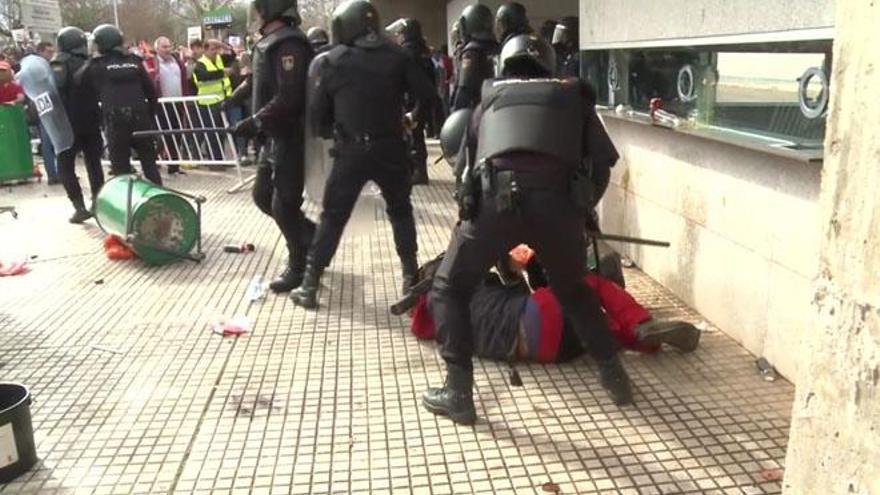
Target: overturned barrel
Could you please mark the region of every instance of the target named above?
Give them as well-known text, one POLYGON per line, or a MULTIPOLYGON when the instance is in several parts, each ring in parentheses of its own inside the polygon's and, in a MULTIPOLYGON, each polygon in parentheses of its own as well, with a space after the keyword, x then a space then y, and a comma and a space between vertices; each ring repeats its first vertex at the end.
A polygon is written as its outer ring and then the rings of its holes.
POLYGON ((183 193, 158 186, 135 175, 120 175, 105 184, 96 198, 94 215, 100 227, 105 233, 118 236, 146 263, 152 265, 163 265, 184 258, 194 259, 190 254, 200 237, 200 216, 183 193))
POLYGON ((29 470, 36 464, 37 460, 30 409, 31 397, 27 388, 21 384, 11 383, 0 383, 0 483, 6 483, 29 470))

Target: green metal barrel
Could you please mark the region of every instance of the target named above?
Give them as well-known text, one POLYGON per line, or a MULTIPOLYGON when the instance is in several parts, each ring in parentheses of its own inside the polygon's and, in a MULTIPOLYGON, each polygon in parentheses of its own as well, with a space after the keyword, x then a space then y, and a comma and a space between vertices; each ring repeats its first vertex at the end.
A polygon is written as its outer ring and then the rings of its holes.
POLYGON ((0 182, 5 181, 26 179, 33 176, 33 158, 31 154, 30 138, 23 108, 19 105, 0 105, 0 182))
POLYGON ((119 236, 146 263, 152 265, 162 265, 188 256, 200 234, 199 218, 191 203, 186 199, 174 192, 132 175, 122 175, 114 178, 106 183, 97 196, 95 206, 95 217, 102 230, 107 233, 119 236), (131 193, 130 212, 128 208, 129 189, 131 193))

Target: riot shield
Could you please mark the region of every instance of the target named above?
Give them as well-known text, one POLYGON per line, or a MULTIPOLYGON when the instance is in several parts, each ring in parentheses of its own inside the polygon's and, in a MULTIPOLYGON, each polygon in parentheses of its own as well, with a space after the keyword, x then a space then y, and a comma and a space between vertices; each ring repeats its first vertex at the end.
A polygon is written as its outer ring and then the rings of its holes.
POLYGON ((16 75, 16 79, 35 106, 41 123, 53 144, 56 155, 72 147, 74 139, 73 131, 70 124, 59 93, 55 85, 54 74, 48 61, 37 55, 30 55, 21 60, 21 69, 16 75))
MULTIPOLYGON (((305 186, 303 211, 309 219, 318 223, 322 207, 322 202, 327 179, 333 166, 331 151, 334 142, 329 139, 323 139, 317 132, 314 125, 315 119, 311 113, 314 95, 319 81, 321 68, 327 61, 327 52, 317 55, 309 67, 307 93, 307 107, 305 141, 305 186)), ((383 217, 382 212, 386 206, 378 187, 372 182, 368 182, 364 187, 351 215, 345 231, 346 236, 355 237, 372 234, 379 226, 379 222, 383 217)))

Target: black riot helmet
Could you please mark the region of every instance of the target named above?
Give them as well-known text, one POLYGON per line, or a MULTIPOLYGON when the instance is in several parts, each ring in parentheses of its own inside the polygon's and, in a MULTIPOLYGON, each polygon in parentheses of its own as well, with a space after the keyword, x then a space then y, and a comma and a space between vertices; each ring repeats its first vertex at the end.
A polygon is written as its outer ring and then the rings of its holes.
POLYGON ((106 54, 113 50, 122 51, 123 40, 123 33, 115 26, 111 24, 104 24, 95 28, 92 34, 94 43, 97 49, 100 54, 106 54))
POLYGON ((72 54, 76 54, 84 56, 88 56, 88 39, 84 31, 74 26, 69 26, 61 29, 58 33, 56 40, 56 45, 59 51, 72 54))
POLYGON ((553 46, 577 48, 579 35, 579 25, 577 17, 565 17, 556 25, 553 36, 552 41, 553 46))
POLYGON ((262 19, 264 24, 278 19, 285 20, 296 26, 300 25, 301 19, 298 11, 297 0, 253 0, 252 6, 262 19))
POLYGON ((417 19, 407 18, 404 22, 400 31, 400 35, 404 42, 411 42, 418 41, 423 39, 423 33, 421 24, 417 19))
POLYGON ((495 20, 495 32, 499 43, 503 43, 511 36, 519 34, 526 34, 531 31, 525 8, 520 2, 507 2, 499 7, 496 13, 495 20))
POLYGON ((473 114, 473 110, 469 108, 462 108, 450 114, 445 121, 442 127, 440 135, 440 144, 442 153, 445 160, 451 165, 455 166, 455 161, 473 114))
POLYGON ((328 34, 325 29, 316 26, 309 29, 307 33, 307 37, 310 44, 315 48, 319 48, 329 44, 329 38, 328 34))
POLYGON ((358 38, 371 35, 378 38, 381 28, 377 9, 368 0, 350 0, 339 6, 334 10, 332 22, 332 34, 334 44, 341 44, 352 45, 358 38))
POLYGON ((460 19, 460 23, 462 39, 465 44, 473 40, 486 41, 494 41, 493 27, 494 19, 491 11, 487 6, 480 4, 473 4, 465 8, 462 12, 460 19))
POLYGON ((540 37, 534 34, 513 36, 503 47, 500 56, 501 75, 507 77, 543 77, 554 76, 556 69, 556 57, 555 52, 551 45, 540 37))

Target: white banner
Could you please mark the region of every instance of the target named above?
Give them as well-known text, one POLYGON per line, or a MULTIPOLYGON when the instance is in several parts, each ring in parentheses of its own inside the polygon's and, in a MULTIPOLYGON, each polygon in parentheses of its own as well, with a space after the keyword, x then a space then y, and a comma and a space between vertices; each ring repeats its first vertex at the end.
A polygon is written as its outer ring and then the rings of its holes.
POLYGON ((53 37, 62 26, 62 19, 58 0, 27 0, 21 2, 22 25, 33 30, 53 37))

